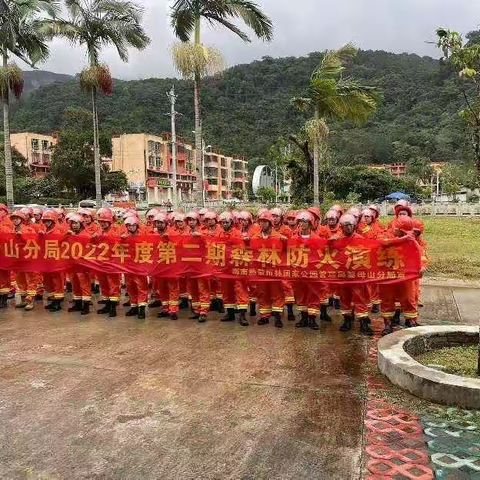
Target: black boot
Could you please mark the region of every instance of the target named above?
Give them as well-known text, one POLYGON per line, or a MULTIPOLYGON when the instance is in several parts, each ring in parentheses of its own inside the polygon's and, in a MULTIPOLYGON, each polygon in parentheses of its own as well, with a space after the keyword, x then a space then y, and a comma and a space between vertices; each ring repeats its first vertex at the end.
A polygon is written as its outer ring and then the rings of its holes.
POLYGON ((235 321, 235 309, 233 308, 227 308, 227 312, 225 316, 221 318, 220 322, 226 322, 235 321))
POLYGON ((110 305, 109 316, 110 318, 114 318, 117 316, 116 305, 117 307, 117 302, 113 301, 110 301, 110 305))
POLYGON ((378 314, 380 311, 379 305, 377 304, 373 304, 371 310, 372 314, 378 314))
POLYGON ((293 310, 293 304, 287 304, 287 317, 288 321, 293 321, 295 320, 295 316, 293 310))
POLYGON ((405 328, 410 328, 420 326, 422 325, 418 323, 418 322, 414 320, 406 319, 405 322, 405 328))
POLYGON ((318 325, 316 321, 315 315, 309 315, 308 318, 308 324, 309 328, 315 330, 319 330, 320 327, 318 325))
POLYGON ((177 313, 171 313, 169 317, 170 317, 170 320, 178 320, 178 316, 177 313))
POLYGON ((4 294, 3 294, 1 295, 0 296, 0 309, 2 309, 7 308, 8 304, 7 301, 8 295, 4 294))
POLYGON ((107 300, 105 306, 101 309, 97 310, 97 314, 105 314, 110 313, 110 300, 107 300))
POLYGON ((42 301, 43 299, 43 294, 36 294, 34 298, 35 301, 42 301))
POLYGON ((399 326, 400 324, 400 319, 401 311, 400 309, 396 309, 394 315, 392 319, 391 325, 394 326, 399 326))
POLYGON ((189 302, 187 298, 181 298, 180 301, 179 305, 179 309, 188 309, 189 307, 189 302))
POLYGON ((108 303, 108 300, 106 299, 102 299, 98 301, 97 304, 101 304, 104 305, 108 303))
POLYGON ((99 284, 92 284, 92 293, 95 294, 100 294, 100 288, 99 284))
POLYGON ((25 308, 26 304, 27 305, 25 301, 26 296, 21 296, 20 301, 21 299, 20 304, 16 304, 15 307, 16 308, 18 309, 25 308))
POLYGON ((155 300, 147 306, 149 306, 149 308, 158 308, 162 306, 162 302, 159 300, 155 300))
POLYGON ((334 299, 334 308, 337 310, 341 309, 340 308, 340 300, 335 298, 334 299))
POLYGON ((219 313, 225 313, 225 309, 224 307, 223 300, 219 299, 217 299, 217 303, 216 305, 218 314, 219 313))
POLYGON ((328 302, 328 306, 330 307, 334 307, 334 299, 333 297, 329 297, 328 302))
POLYGON ((370 326, 371 320, 367 317, 365 317, 360 319, 360 331, 364 334, 368 336, 372 336, 375 334, 374 333, 370 326))
POLYGON ((46 309, 44 310, 49 310, 49 311, 54 307, 54 303, 55 301, 53 298, 44 308, 46 309))
POLYGON ((72 306, 68 308, 68 312, 78 312, 82 310, 82 300, 74 300, 73 304, 72 306))
POLYGON ((68 293, 72 293, 72 291, 73 291, 71 282, 66 282, 65 289, 66 292, 68 293))
POLYGON ((199 315, 198 319, 198 323, 202 323, 206 322, 207 318, 208 317, 204 314, 200 314, 202 315, 199 315))
POLYGON ((57 299, 53 301, 50 308, 49 309, 50 312, 54 312, 61 311, 61 301, 57 299))
POLYGON ((146 318, 146 314, 145 312, 146 308, 145 306, 142 306, 138 307, 138 316, 137 318, 142 320, 146 318))
POLYGON ((125 315, 129 317, 138 315, 138 308, 136 305, 135 307, 131 307, 130 310, 127 311, 125 315))
POLYGON ((256 303, 254 302, 250 302, 249 309, 249 315, 253 317, 257 316, 256 315, 256 303))
POLYGON ((127 301, 123 303, 123 307, 129 307, 131 306, 131 302, 129 301, 127 301))
POLYGON ((248 326, 249 324, 249 323, 246 317, 246 313, 245 310, 241 310, 240 313, 239 322, 241 326, 248 326))
POLYGON ((386 325, 382 332, 382 337, 394 332, 392 331, 394 331, 391 325, 386 325))
POLYGON ((321 305, 320 308, 320 320, 326 321, 327 322, 331 322, 332 320, 330 316, 328 315, 327 310, 327 305, 321 305))
POLYGON ((258 320, 257 324, 260 325, 265 325, 269 324, 269 317, 262 317, 258 320))
POLYGON ((276 312, 272 315, 274 315, 275 323, 275 327, 280 328, 284 327, 283 326, 283 322, 282 322, 280 313, 276 312))
POLYGON ((189 319, 194 320, 198 320, 200 318, 200 314, 195 313, 189 317, 189 319))
POLYGON ((349 315, 344 315, 344 321, 342 325, 341 325, 339 329, 340 331, 345 332, 351 330, 353 321, 352 317, 349 315))
POLYGON ((308 326, 308 315, 307 311, 302 311, 301 313, 301 317, 300 321, 295 324, 295 328, 303 328, 308 326))
POLYGON ((157 318, 167 318, 171 315, 165 310, 160 311, 157 315, 157 318))
POLYGON ((81 315, 88 315, 90 312, 90 301, 83 301, 82 304, 83 302, 81 313, 81 315))

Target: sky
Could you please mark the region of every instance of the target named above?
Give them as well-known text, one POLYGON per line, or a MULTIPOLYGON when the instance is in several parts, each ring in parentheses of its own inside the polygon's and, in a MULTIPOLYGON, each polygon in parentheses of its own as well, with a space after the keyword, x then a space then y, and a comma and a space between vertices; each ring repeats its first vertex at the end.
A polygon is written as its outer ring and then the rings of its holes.
MULTIPOLYGON (((269 43, 251 39, 252 43, 246 44, 233 34, 220 29, 215 30, 202 23, 202 43, 218 47, 224 55, 228 66, 251 62, 267 55, 273 57, 302 56, 314 51, 337 48, 350 41, 361 49, 384 50, 397 53, 407 52, 438 57, 436 46, 428 43, 435 40, 435 31, 439 26, 453 29, 464 34, 471 30, 480 29, 480 0, 255 0, 272 19, 275 29, 274 39, 269 43)), ((136 0, 144 7, 144 26, 151 39, 150 45, 143 51, 130 50, 129 63, 123 63, 112 48, 102 50, 101 60, 108 64, 114 77, 127 80, 155 77, 167 77, 178 76, 173 67, 171 57, 171 47, 175 41, 169 23, 169 13, 173 0, 136 0)), ((84 52, 81 48, 74 47, 64 40, 57 39, 50 43, 51 54, 50 59, 38 68, 59 73, 72 74, 80 72, 87 64, 84 52)))

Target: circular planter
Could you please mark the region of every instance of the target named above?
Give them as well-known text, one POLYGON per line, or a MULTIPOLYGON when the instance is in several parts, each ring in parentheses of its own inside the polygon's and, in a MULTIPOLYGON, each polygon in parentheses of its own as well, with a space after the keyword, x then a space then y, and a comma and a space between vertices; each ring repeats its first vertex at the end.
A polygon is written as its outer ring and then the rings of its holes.
POLYGON ((417 355, 427 350, 466 345, 476 345, 479 340, 478 327, 469 326, 449 325, 451 326, 425 326, 402 330, 383 337, 378 343, 378 368, 393 383, 419 397, 443 404, 474 408, 480 408, 480 379, 462 377, 457 375, 448 374, 425 366, 414 360, 411 355, 417 355))

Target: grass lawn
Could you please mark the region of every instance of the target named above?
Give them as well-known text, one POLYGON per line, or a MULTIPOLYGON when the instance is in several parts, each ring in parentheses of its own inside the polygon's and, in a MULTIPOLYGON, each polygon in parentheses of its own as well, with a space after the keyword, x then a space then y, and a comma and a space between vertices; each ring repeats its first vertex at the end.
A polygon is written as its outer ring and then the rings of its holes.
POLYGON ((480 218, 442 217, 420 217, 425 226, 425 239, 428 244, 428 254, 430 261, 428 269, 425 273, 426 276, 435 276, 453 278, 480 280, 480 218))
POLYGON ((448 373, 458 375, 478 378, 477 373, 478 350, 477 346, 470 346, 468 347, 456 347, 439 349, 426 352, 420 355, 415 358, 418 362, 424 365, 441 365, 445 367, 445 372, 448 373))

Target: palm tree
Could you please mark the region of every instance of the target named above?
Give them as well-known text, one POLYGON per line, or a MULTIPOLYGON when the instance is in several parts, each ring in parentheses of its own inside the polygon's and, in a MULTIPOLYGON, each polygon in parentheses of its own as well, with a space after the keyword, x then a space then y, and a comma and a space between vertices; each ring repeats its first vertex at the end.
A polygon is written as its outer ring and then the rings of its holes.
POLYGON ((251 29, 258 38, 269 41, 273 38, 273 26, 271 21, 262 11, 256 3, 248 0, 176 0, 172 8, 171 17, 171 22, 175 35, 182 43, 174 46, 173 53, 175 66, 185 78, 192 78, 194 82, 195 132, 195 155, 196 165, 199 172, 199 191, 201 195, 203 188, 203 157, 201 103, 201 77, 220 71, 223 67, 223 60, 219 51, 211 47, 207 47, 201 43, 201 19, 207 20, 211 25, 221 25, 237 35, 245 42, 250 42, 250 38, 231 21, 239 17, 251 29))
POLYGON ((101 47, 114 45, 122 61, 128 61, 128 47, 133 47, 140 50, 144 49, 150 41, 141 24, 143 9, 134 3, 124 0, 66 0, 65 4, 69 19, 58 19, 44 25, 43 32, 49 37, 59 36, 67 39, 73 44, 85 46, 88 59, 89 67, 83 70, 80 75, 81 88, 91 94, 93 122, 96 198, 97 205, 101 204, 102 200, 101 181, 101 171, 97 103, 98 91, 108 95, 112 90, 112 80, 108 67, 98 61, 101 47))
MULTIPOLYGON (((6 189, 7 203, 10 208, 14 206, 13 185, 13 176, 9 121, 10 111, 10 97, 12 93, 18 99, 23 91, 23 71, 13 63, 8 63, 11 55, 18 57, 34 69, 36 62, 44 61, 49 56, 49 50, 39 29, 40 15, 44 13, 54 17, 58 10, 58 4, 53 0, 2 0, 0 7, 0 46, 2 58, 2 66, 0 70, 0 93, 3 103, 4 135, 4 155, 6 178, 6 189)), ((43 19, 45 24, 52 20, 43 19)))
POLYGON ((379 99, 379 94, 375 88, 362 85, 352 78, 343 78, 342 74, 345 69, 344 65, 346 61, 353 59, 357 53, 357 49, 352 44, 348 44, 338 50, 326 52, 321 62, 311 75, 309 87, 304 97, 296 97, 292 99, 293 105, 301 111, 313 111, 313 118, 304 125, 308 140, 313 144, 314 161, 313 166, 313 176, 314 204, 319 205, 319 168, 321 161, 325 154, 325 141, 329 134, 327 120, 347 119, 356 123, 364 122, 370 113, 375 110, 379 99))

